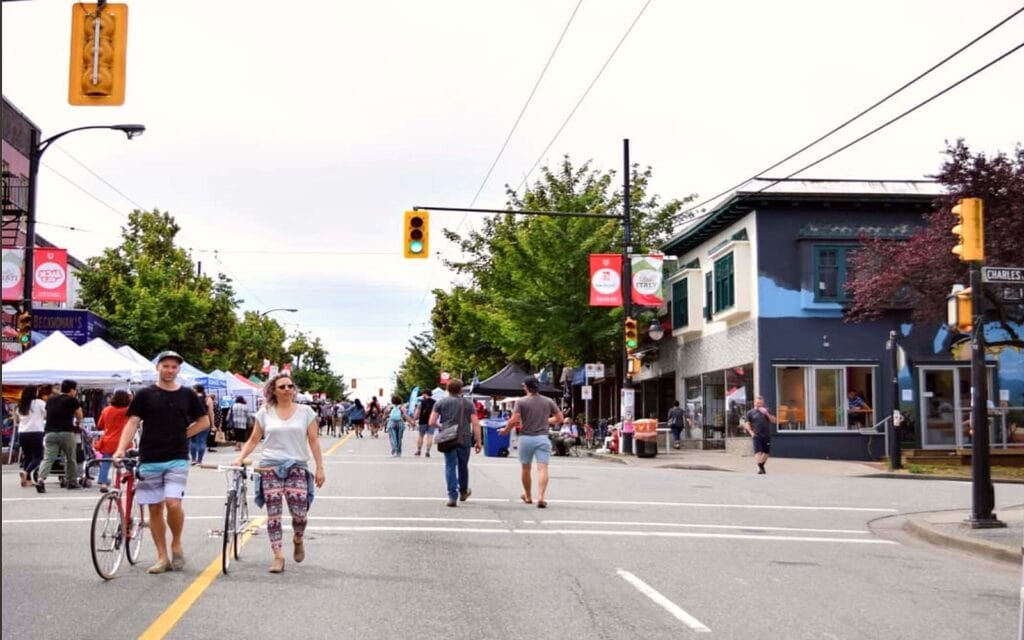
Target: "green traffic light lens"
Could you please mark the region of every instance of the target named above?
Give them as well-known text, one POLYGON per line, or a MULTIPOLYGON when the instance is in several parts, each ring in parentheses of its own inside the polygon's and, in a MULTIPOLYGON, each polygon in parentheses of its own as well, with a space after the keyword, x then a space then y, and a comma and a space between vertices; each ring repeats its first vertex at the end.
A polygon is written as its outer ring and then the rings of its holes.
POLYGON ((422 253, 423 249, 423 244, 420 240, 415 240, 410 243, 409 248, 410 253, 422 253))

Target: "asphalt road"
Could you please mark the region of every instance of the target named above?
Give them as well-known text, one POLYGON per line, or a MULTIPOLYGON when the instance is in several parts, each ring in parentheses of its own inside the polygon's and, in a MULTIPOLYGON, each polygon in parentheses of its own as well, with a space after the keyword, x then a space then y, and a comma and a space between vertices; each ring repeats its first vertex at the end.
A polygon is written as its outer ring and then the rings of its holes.
MULTIPOLYGON (((908 539, 898 528, 898 514, 969 506, 970 483, 646 469, 587 459, 554 458, 546 511, 519 502, 519 467, 515 460, 475 456, 471 462, 472 498, 454 509, 445 506, 442 456, 412 458, 412 436, 406 435, 406 457, 390 458, 386 439, 325 440, 327 483, 312 505, 305 563, 292 563, 286 530, 287 571, 279 575, 267 574, 271 556, 265 530, 248 540, 230 576, 219 575, 220 538, 209 535, 222 521, 225 481, 218 471, 191 469, 184 547, 189 563, 184 571, 150 577, 143 569, 156 559, 151 541, 145 541, 139 566, 123 565, 117 578, 106 583, 93 572, 88 545, 89 520, 98 492, 53 489, 44 496, 18 486, 16 472, 6 466, 3 475, 2 629, 4 638, 206 638, 210 637, 407 638, 664 638, 709 637, 747 639, 862 638, 1017 639, 1020 569, 959 555, 908 539)), ((997 508, 1024 503, 1024 486, 998 485, 997 508)), ((206 461, 227 463, 235 454, 223 448, 206 461)))

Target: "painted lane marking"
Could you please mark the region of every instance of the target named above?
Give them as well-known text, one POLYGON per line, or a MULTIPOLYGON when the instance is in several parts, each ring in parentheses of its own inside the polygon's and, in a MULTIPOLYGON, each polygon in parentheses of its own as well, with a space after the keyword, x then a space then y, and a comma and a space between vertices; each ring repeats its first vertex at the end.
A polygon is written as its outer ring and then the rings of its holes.
POLYGON ((710 633, 710 629, 702 623, 652 587, 631 573, 622 569, 618 569, 617 574, 633 586, 641 593, 663 608, 694 631, 701 633, 710 633))
MULTIPOLYGON (((159 640, 165 637, 174 627, 183 616, 221 573, 222 558, 218 555, 168 608, 139 636, 139 640, 159 640)), ((253 519, 248 530, 239 541, 239 547, 244 546, 252 536, 255 530, 262 526, 266 520, 266 516, 253 519)))
MULTIPOLYGON (((358 521, 381 522, 450 522, 499 524, 505 521, 498 519, 411 517, 365 517, 351 516, 347 517, 325 516, 314 516, 311 520, 322 521, 358 521)), ((0 524, 6 525, 27 524, 55 524, 91 522, 92 518, 86 517, 73 518, 26 519, 18 520, 1 520, 0 524)), ((223 521, 223 514, 214 516, 186 516, 186 521, 205 520, 212 520, 223 521)), ((283 515, 282 519, 290 520, 290 516, 283 515)))
POLYGON ((580 535, 604 536, 645 537, 676 538, 698 538, 750 540, 811 542, 826 542, 860 544, 899 544, 893 541, 877 539, 820 537, 806 536, 747 535, 737 534, 648 531, 576 530, 534 529, 530 530, 523 529, 513 531, 518 534, 558 534, 571 536, 580 535))
POLYGON ((332 455, 334 451, 335 451, 348 441, 352 437, 353 433, 350 433, 344 437, 332 446, 324 453, 324 457, 332 455))
POLYGON ((735 529, 757 531, 780 531, 814 533, 837 533, 867 535, 872 532, 864 530, 775 527, 756 525, 732 525, 710 524, 653 522, 619 521, 556 520, 541 520, 539 524, 566 524, 589 525, 666 527, 687 528, 735 529))
POLYGON ((594 504, 640 506, 665 506, 707 508, 763 509, 768 510, 793 510, 828 511, 874 512, 897 513, 896 509, 888 508, 809 506, 780 505, 732 504, 698 503, 655 501, 621 501, 599 500, 569 500, 558 500, 558 504, 594 504))

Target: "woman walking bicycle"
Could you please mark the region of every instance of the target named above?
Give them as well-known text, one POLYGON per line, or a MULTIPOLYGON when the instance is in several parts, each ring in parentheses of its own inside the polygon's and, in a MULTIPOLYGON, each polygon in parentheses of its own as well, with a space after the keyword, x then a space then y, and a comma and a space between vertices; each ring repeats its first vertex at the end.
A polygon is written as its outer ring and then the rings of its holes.
POLYGON ((298 563, 305 559, 304 536, 309 506, 313 498, 313 487, 322 488, 325 478, 316 414, 312 408, 295 402, 296 387, 289 374, 278 374, 270 379, 264 388, 265 405, 256 413, 251 436, 232 465, 241 466, 243 460, 256 449, 262 438, 266 437, 261 458, 256 466, 262 469, 256 477, 255 500, 258 507, 266 504, 268 520, 267 527, 274 559, 269 569, 272 574, 284 572, 285 561, 282 550, 282 525, 283 503, 287 502, 292 521, 294 553, 292 558, 298 563), (310 473, 308 464, 311 454, 316 463, 316 473, 310 473))

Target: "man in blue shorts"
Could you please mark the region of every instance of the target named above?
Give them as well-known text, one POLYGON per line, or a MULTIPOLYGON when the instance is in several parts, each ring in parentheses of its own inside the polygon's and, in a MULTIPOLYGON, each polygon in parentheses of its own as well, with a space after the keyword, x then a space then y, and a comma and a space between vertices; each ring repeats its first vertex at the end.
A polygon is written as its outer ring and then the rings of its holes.
POLYGON ((128 420, 114 458, 122 458, 130 446, 141 422, 143 429, 139 445, 140 464, 138 468, 139 481, 136 487, 136 498, 139 504, 148 505, 151 532, 157 550, 158 560, 147 572, 154 574, 183 569, 185 562, 181 539, 185 518, 183 503, 189 468, 189 453, 188 438, 210 427, 208 412, 196 393, 178 384, 177 378, 183 358, 173 351, 163 351, 157 358, 158 383, 137 392, 128 409, 128 420), (166 531, 169 526, 172 536, 170 560, 167 547, 166 531))
POLYGON ((420 456, 422 451, 424 440, 426 441, 426 449, 425 453, 426 457, 430 457, 430 450, 433 444, 434 437, 438 430, 436 427, 430 426, 429 421, 435 402, 432 398, 432 394, 430 390, 425 390, 415 410, 413 418, 416 421, 418 434, 415 456, 420 456))
POLYGON ((521 500, 527 504, 532 504, 532 493, 531 462, 536 459, 538 474, 539 494, 537 504, 538 508, 546 508, 545 495, 548 483, 548 468, 551 452, 550 427, 562 423, 564 417, 562 412, 554 401, 538 394, 539 382, 535 377, 529 376, 524 379, 523 385, 526 396, 516 402, 513 414, 504 427, 497 432, 503 436, 518 424, 522 425, 518 446, 518 456, 522 466, 521 479, 524 490, 521 500))
POLYGON ((766 406, 763 396, 756 396, 755 401, 755 407, 744 415, 745 428, 752 437, 754 455, 758 468, 758 474, 766 474, 765 465, 770 453, 771 435, 771 424, 776 423, 777 419, 775 415, 772 415, 766 406))

